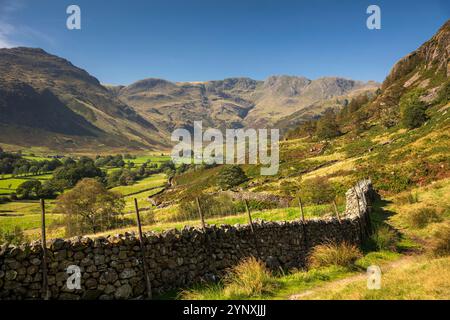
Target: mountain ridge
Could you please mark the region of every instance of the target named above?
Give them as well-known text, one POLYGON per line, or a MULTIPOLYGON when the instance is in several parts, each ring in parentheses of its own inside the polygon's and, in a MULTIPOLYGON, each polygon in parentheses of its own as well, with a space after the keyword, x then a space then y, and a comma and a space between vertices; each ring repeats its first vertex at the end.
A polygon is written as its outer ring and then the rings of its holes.
MULTIPOLYGON (((271 76, 264 80, 256 80, 246 77, 238 77, 200 82, 171 82, 164 79, 150 78, 140 80, 127 86, 111 88, 123 102, 130 105, 150 121, 162 124, 161 130, 171 130, 170 122, 164 127, 165 118, 176 122, 179 126, 188 127, 190 121, 202 119, 209 125, 214 124, 222 128, 229 124, 233 127, 266 126, 271 126, 278 120, 300 110, 333 98, 351 98, 353 92, 358 90, 373 92, 378 88, 378 84, 373 81, 366 82, 337 77, 322 77, 315 80, 311 80, 305 77, 279 75, 271 76), (186 122, 181 118, 186 116, 186 109, 191 110, 186 122), (180 112, 182 116, 177 118, 176 111, 180 112), (204 113, 209 111, 207 118, 204 113)), ((333 103, 328 101, 327 106, 333 103)), ((316 115, 321 114, 322 109, 316 115)))
POLYGON ((89 148, 161 149, 170 148, 170 132, 181 127, 192 129, 193 121, 203 120, 205 127, 226 128, 260 127, 273 126, 279 120, 306 108, 316 117, 328 106, 338 107, 356 91, 372 92, 379 86, 374 82, 364 82, 336 77, 324 77, 314 80, 299 76, 275 75, 263 80, 256 80, 246 77, 236 77, 200 82, 172 82, 164 79, 150 78, 139 80, 127 86, 103 85, 85 70, 77 67, 66 59, 50 54, 39 48, 16 47, 9 49, 0 49, 0 103, 2 132, 11 128, 17 135, 1 134, 0 143, 29 146, 31 140, 51 149, 76 150, 89 148), (31 137, 36 134, 42 138, 31 137))

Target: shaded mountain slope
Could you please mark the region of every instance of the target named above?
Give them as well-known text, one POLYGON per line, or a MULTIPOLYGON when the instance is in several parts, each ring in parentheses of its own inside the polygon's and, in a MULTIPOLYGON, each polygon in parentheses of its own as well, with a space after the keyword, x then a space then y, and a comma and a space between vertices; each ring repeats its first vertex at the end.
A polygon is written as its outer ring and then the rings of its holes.
MULTIPOLYGON (((25 48, 14 48, 12 49, 0 49, 0 90, 2 94, 0 98, 2 113, 0 120, 3 130, 9 125, 26 129, 39 129, 38 132, 46 132, 50 134, 69 136, 67 138, 76 142, 72 147, 77 149, 84 146, 86 137, 92 137, 92 143, 100 147, 147 148, 161 146, 161 138, 155 127, 148 121, 143 118, 130 107, 117 99, 109 90, 101 85, 98 80, 83 70, 74 66, 66 60, 47 53, 41 49, 25 48)), ((51 143, 49 146, 42 135, 42 145, 57 149, 67 149, 66 144, 51 143)), ((11 142, 6 134, 2 134, 0 142, 7 143, 11 142)), ((24 145, 28 145, 27 141, 21 141, 20 134, 14 142, 24 145)))

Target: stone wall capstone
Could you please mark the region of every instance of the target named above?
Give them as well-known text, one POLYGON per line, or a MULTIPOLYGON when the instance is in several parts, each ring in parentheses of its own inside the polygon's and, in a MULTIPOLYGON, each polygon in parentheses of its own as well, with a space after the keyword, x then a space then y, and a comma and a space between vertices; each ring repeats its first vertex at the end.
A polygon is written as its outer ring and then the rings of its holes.
MULTIPOLYGON (((307 220, 303 226, 300 220, 285 222, 274 222, 258 221, 254 223, 254 234, 249 225, 234 225, 207 226, 204 230, 187 226, 181 230, 169 230, 162 233, 144 232, 144 243, 149 274, 154 295, 178 288, 184 288, 202 281, 212 281, 221 277, 227 268, 237 264, 243 258, 253 256, 265 261, 270 268, 304 268, 308 253, 312 247, 325 241, 346 241, 357 245, 370 233, 369 213, 374 194, 370 180, 363 180, 346 193, 346 209, 339 222, 336 218, 316 219, 307 220)), ((119 235, 93 238, 79 237, 68 239, 55 239, 48 242, 48 282, 51 299, 67 300, 72 299, 131 299, 145 296, 145 285, 139 240, 133 232, 119 235), (66 269, 71 265, 77 265, 81 271, 81 289, 69 289, 66 284, 69 275, 66 269)), ((19 299, 43 299, 42 250, 39 240, 22 246, 10 246, 4 245, 0 247, 0 300, 19 299)))

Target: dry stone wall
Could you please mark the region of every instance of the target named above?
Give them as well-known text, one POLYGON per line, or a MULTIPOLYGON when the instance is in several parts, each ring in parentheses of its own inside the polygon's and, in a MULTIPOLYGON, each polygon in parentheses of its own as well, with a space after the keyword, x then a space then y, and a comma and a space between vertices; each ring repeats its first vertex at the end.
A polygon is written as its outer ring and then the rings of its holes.
MULTIPOLYGON (((369 179, 359 183, 347 192, 346 210, 339 221, 335 218, 307 220, 303 225, 301 221, 281 222, 267 222, 261 221, 254 223, 254 233, 248 225, 235 225, 207 226, 205 230, 187 227, 181 230, 170 230, 163 233, 144 233, 144 240, 146 258, 153 294, 159 294, 173 289, 186 287, 201 281, 213 281, 219 278, 227 268, 237 264, 243 258, 253 256, 260 258, 271 268, 283 268, 304 267, 307 254, 312 247, 327 240, 342 241, 358 244, 368 235, 370 228, 368 217, 374 193, 369 179)), ((56 239, 47 243, 48 261, 48 283, 51 299, 129 299, 143 297, 146 289, 144 279, 142 259, 138 238, 133 234, 127 234, 96 238, 78 237, 66 240, 56 239), (67 289, 67 268, 71 265, 79 266, 81 271, 81 289, 67 289)), ((43 299, 42 249, 39 241, 20 246, 1 246, 0 251, 0 299, 43 299)))

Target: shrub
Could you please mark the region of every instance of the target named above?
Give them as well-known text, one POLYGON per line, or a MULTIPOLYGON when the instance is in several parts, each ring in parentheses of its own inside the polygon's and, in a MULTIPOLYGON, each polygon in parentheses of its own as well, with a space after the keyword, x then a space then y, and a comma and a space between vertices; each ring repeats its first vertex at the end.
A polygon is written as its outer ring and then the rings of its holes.
POLYGON ((17 226, 16 226, 13 231, 4 231, 0 230, 0 244, 5 243, 16 245, 19 245, 28 241, 28 239, 21 228, 17 226))
MULTIPOLYGON (((235 205, 230 197, 225 195, 215 196, 207 194, 201 194, 198 196, 201 209, 203 214, 205 218, 216 216, 222 216, 227 215, 236 211, 235 205)), ((195 198, 188 197, 188 198, 183 199, 180 203, 178 215, 174 218, 178 220, 183 219, 189 219, 193 217, 198 218, 198 208, 197 203, 195 198)))
POLYGON ((219 187, 225 190, 231 189, 241 184, 247 180, 248 179, 245 173, 240 166, 236 165, 233 165, 229 166, 225 166, 219 173, 218 179, 218 183, 219 187))
POLYGON ((371 237, 371 239, 378 250, 385 250, 396 251, 397 248, 398 236, 397 232, 393 229, 386 225, 383 225, 377 229, 371 237))
POLYGON ((341 135, 340 129, 338 124, 336 120, 336 115, 332 109, 327 109, 329 110, 326 110, 322 117, 318 120, 316 128, 316 134, 319 139, 330 139, 338 136, 341 135))
POLYGON ((432 254, 438 256, 442 256, 449 255, 450 253, 450 222, 447 222, 446 224, 440 225, 433 235, 431 250, 432 254))
POLYGON ((426 106, 420 99, 421 91, 412 91, 412 92, 405 94, 400 100, 401 119, 404 126, 409 129, 413 129, 421 126, 427 119, 426 110, 426 106))
POLYGON ((141 213, 141 219, 143 224, 146 225, 150 225, 155 223, 156 221, 155 214, 153 210, 151 210, 141 213))
POLYGON ((253 257, 245 259, 237 265, 229 270, 224 279, 224 295, 229 298, 236 298, 240 297, 243 298, 256 297, 265 293, 269 293, 274 289, 275 283, 269 271, 263 262, 253 257))
POLYGON ((172 177, 175 173, 176 171, 176 167, 173 161, 166 161, 161 163, 159 168, 161 172, 167 173, 166 174, 170 177, 172 177))
MULTIPOLYGON (((247 201, 247 202, 249 209, 253 211, 260 211, 270 209, 274 209, 279 207, 279 203, 277 202, 270 201, 266 201, 254 199, 251 199, 247 201)), ((234 212, 246 212, 245 202, 243 201, 238 201, 234 202, 234 212)))
POLYGON ((411 204, 418 203, 419 201, 419 197, 417 192, 415 193, 409 193, 405 195, 402 195, 397 198, 398 203, 401 204, 411 204))
POLYGON ((11 202, 11 199, 10 198, 5 196, 1 196, 0 199, 0 204, 5 204, 3 203, 11 202))
POLYGON ((333 265, 338 266, 349 268, 353 267, 356 260, 362 256, 361 251, 354 245, 344 242, 338 244, 330 242, 323 244, 314 247, 308 258, 308 263, 310 267, 324 267, 333 265))
POLYGON ((429 223, 442 221, 442 217, 437 213, 436 209, 432 208, 420 208, 418 209, 413 211, 408 214, 407 219, 408 224, 413 228, 423 228, 429 224, 429 223))
POLYGON ((318 178, 313 178, 306 181, 302 183, 301 188, 301 195, 303 200, 308 203, 315 204, 323 204, 331 202, 336 196, 335 191, 331 184, 329 182, 327 178, 323 177, 316 177, 318 178))

